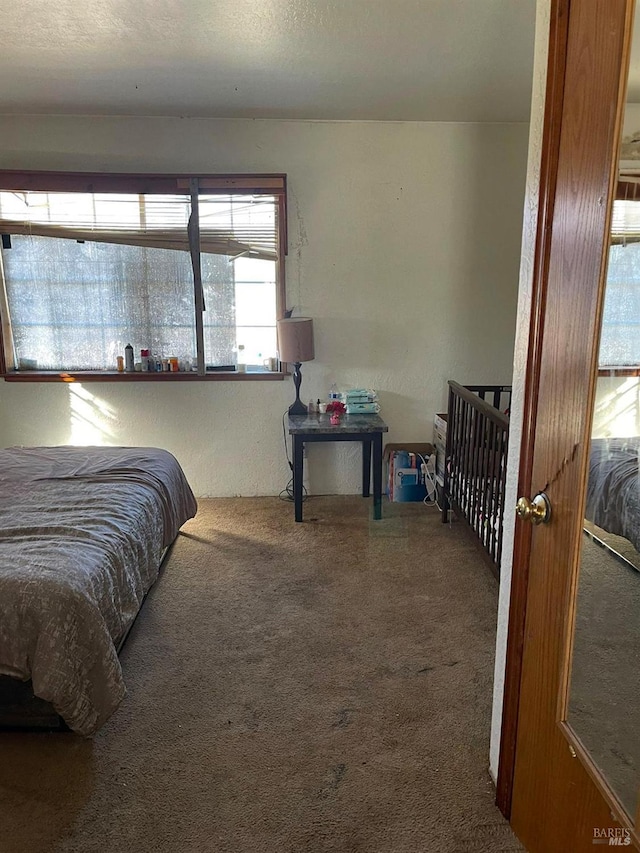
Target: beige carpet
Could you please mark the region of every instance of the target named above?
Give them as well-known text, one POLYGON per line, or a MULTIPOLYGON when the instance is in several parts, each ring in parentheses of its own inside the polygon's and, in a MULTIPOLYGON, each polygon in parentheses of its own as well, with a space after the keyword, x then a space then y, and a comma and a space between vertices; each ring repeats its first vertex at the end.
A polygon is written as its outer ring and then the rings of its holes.
POLYGON ((202 500, 198 518, 186 525, 147 601, 121 657, 129 694, 116 714, 92 741, 68 734, 0 734, 0 852, 5 853, 99 853, 302 853, 430 853, 521 850, 496 807, 487 768, 495 625, 498 585, 472 544, 455 527, 441 525, 438 513, 419 504, 385 505, 383 521, 370 522, 368 500, 316 497, 305 504, 305 523, 293 523, 293 507, 274 498, 202 500))

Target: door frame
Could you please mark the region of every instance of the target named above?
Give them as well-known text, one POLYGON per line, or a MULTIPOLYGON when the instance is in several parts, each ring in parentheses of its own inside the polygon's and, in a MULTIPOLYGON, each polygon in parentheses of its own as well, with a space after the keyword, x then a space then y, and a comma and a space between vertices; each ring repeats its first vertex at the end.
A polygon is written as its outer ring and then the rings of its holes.
MULTIPOLYGON (((534 261, 532 274, 529 329, 524 390, 522 432, 517 483, 518 495, 530 496, 532 492, 532 476, 538 393, 540 378, 551 239, 551 224, 554 216, 564 94, 564 84, 567 67, 567 46, 570 7, 575 0, 551 0, 545 97, 538 196, 538 216, 536 225, 534 261)), ((506 818, 511 819, 525 631, 527 609, 532 529, 531 525, 515 524, 506 654, 499 760, 496 788, 496 804, 506 818)))
MULTIPOLYGON (((550 248, 550 228, 554 212, 567 52, 568 24, 570 0, 551 0, 550 21, 538 201, 538 216, 536 229, 526 372, 517 495, 532 494, 532 469, 538 394, 550 248)), ((532 526, 515 524, 505 669, 501 734, 495 802, 505 818, 510 819, 514 778, 521 677, 522 670, 532 526)))

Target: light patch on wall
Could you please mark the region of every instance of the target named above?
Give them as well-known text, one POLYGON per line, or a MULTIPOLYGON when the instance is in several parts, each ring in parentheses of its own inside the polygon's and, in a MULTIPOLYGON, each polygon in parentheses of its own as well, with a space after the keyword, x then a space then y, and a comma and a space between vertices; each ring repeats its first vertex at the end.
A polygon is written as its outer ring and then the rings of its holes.
POLYGON ((596 403, 594 414, 593 437, 628 437, 640 435, 640 379, 636 377, 599 377, 597 386, 596 403))
POLYGON ((113 432, 112 427, 116 417, 115 412, 106 402, 89 391, 79 383, 74 382, 68 384, 70 409, 70 444, 83 446, 90 445, 107 445, 112 443, 113 432))

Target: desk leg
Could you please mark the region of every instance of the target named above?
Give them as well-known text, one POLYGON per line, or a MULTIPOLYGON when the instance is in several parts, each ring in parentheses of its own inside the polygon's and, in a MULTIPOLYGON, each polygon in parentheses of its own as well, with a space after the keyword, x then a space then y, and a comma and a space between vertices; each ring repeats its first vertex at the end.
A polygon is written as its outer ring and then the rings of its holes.
POLYGON ((382 432, 373 433, 373 492, 374 514, 374 520, 381 519, 382 478, 382 432))
POLYGON ((371 437, 367 437, 362 440, 363 467, 362 486, 362 496, 367 499, 370 495, 370 485, 371 463, 371 437))
POLYGON ((300 523, 303 519, 302 505, 303 479, 303 452, 304 442, 302 437, 297 434, 293 434, 293 486, 295 514, 295 521, 300 523))

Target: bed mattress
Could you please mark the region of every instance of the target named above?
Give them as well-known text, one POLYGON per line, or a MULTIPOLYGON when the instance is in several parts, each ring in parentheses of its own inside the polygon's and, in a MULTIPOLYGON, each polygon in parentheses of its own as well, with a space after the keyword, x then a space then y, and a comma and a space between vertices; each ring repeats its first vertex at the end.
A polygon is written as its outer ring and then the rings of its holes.
POLYGON ((180 465, 170 453, 156 448, 53 447, 0 449, 0 674, 31 681, 35 695, 50 702, 71 729, 83 735, 91 735, 109 718, 126 693, 116 646, 136 617, 143 599, 158 575, 163 550, 174 540, 182 524, 196 513, 197 505, 180 465))
POLYGON ((640 437, 593 439, 591 444, 585 517, 592 522, 606 531, 624 537, 632 543, 636 550, 640 551, 640 480, 639 467, 640 437))

